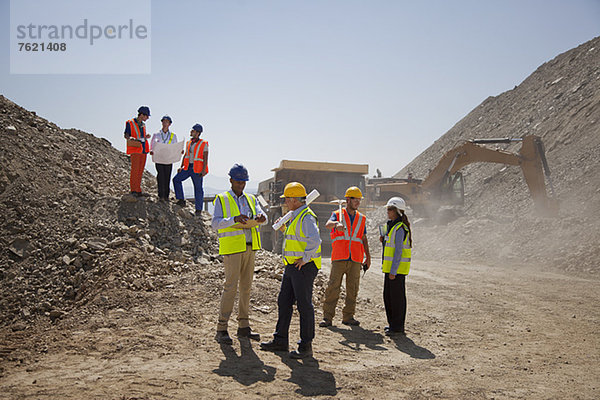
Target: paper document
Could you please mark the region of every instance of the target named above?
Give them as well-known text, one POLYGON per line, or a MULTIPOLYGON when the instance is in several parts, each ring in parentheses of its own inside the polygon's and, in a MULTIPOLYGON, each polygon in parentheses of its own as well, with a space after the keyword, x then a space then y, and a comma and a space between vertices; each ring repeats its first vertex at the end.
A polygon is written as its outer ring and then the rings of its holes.
POLYGON ((163 164, 172 164, 177 162, 181 159, 184 146, 185 142, 181 140, 180 142, 168 144, 159 143, 155 143, 152 150, 153 151, 152 160, 154 163, 163 164))

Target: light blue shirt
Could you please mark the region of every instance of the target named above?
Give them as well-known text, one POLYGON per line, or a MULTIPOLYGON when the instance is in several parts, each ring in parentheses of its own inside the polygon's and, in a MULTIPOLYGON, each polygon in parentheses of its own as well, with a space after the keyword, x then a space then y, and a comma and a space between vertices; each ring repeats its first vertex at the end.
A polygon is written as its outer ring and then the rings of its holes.
MULTIPOLYGON (((303 232, 307 238, 307 243, 304 254, 302 258, 303 262, 308 263, 312 258, 316 258, 317 251, 322 242, 320 236, 319 231, 316 219, 310 214, 308 214, 303 218, 301 227, 303 232)), ((305 205, 293 211, 291 221, 293 221, 302 211, 308 207, 308 205, 305 205)))
MULTIPOLYGON (((155 133, 153 135, 151 141, 151 148, 153 148, 155 143, 159 143, 168 144, 170 137, 170 136, 172 132, 169 130, 165 134, 162 130, 162 129, 155 133)), ((170 143, 177 143, 177 138, 176 134, 173 133, 173 139, 170 143)))
MULTIPOLYGON (((257 216, 264 215, 267 219, 263 224, 268 223, 268 217, 261 208, 258 201, 255 202, 255 207, 257 215, 253 215, 252 211, 244 193, 239 197, 230 189, 229 192, 236 203, 241 215, 245 215, 252 219, 257 216)), ((214 204, 214 210, 211 225, 215 230, 228 228, 235 224, 234 217, 236 216, 224 217, 221 201, 216 200, 214 204)), ((252 241, 251 229, 243 229, 247 243, 252 241)))

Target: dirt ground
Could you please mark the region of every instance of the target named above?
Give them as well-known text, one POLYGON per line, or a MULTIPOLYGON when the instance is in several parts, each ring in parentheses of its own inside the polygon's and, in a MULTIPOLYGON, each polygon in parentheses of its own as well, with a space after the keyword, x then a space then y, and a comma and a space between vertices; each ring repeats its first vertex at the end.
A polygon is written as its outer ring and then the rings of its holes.
MULTIPOLYGON (((221 346, 214 341, 218 299, 213 295, 208 301, 201 293, 203 286, 194 273, 175 278, 166 288, 153 292, 116 291, 105 294, 54 323, 44 320, 30 328, 0 330, 0 399, 252 399, 277 398, 444 399, 449 398, 472 399, 596 399, 600 397, 600 337, 598 333, 600 294, 597 280, 570 277, 519 266, 496 267, 428 262, 416 260, 407 281, 408 299, 407 337, 391 339, 383 335, 385 320, 382 302, 382 276, 377 262, 362 280, 357 317, 361 322, 360 328, 341 325, 339 308, 332 328, 318 328, 314 344, 314 358, 301 361, 292 360, 285 354, 260 351, 258 343, 234 339, 234 346, 221 346)), ((267 339, 275 327, 277 281, 257 279, 252 296, 273 296, 272 306, 254 307, 251 317, 252 326, 267 339)), ((292 339, 298 338, 298 315, 292 321, 292 339)), ((316 319, 320 320, 321 310, 317 307, 316 319)), ((229 331, 235 333, 234 320, 229 331)), ((320 272, 327 275, 328 265, 320 272)))

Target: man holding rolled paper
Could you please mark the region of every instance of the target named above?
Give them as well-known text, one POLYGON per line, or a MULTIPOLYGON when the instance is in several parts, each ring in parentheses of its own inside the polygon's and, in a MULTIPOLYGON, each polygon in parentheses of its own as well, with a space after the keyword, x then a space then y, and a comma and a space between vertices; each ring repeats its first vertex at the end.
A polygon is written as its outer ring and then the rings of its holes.
POLYGON ((366 217, 358 211, 362 197, 362 192, 358 187, 354 186, 348 188, 345 193, 346 207, 340 207, 339 211, 333 212, 325 227, 331 229, 332 247, 332 252, 331 256, 332 264, 330 275, 323 302, 323 319, 318 325, 322 327, 331 326, 340 294, 340 290, 344 274, 346 277, 346 292, 345 305, 342 311, 342 323, 345 325, 356 326, 360 323, 354 317, 359 288, 361 267, 366 271, 370 267, 371 259, 366 232, 366 217))
POLYGON ((260 335, 252 331, 249 324, 249 312, 250 294, 254 271, 255 257, 255 251, 261 248, 261 243, 258 225, 267 223, 267 217, 255 196, 244 192, 245 187, 249 177, 247 169, 242 164, 235 164, 229 171, 231 190, 217 195, 214 201, 214 212, 211 226, 218 230, 219 254, 224 255, 225 278, 224 289, 221 299, 216 339, 219 343, 232 344, 232 340, 227 331, 229 319, 233 309, 238 283, 240 294, 238 304, 238 325, 237 336, 256 340, 260 340, 260 335))
MULTIPOLYGON (((288 224, 284 228, 283 260, 285 267, 278 299, 278 319, 274 336, 271 341, 261 343, 261 349, 269 351, 287 351, 289 340, 289 328, 292 316, 295 301, 300 317, 300 339, 297 350, 291 352, 290 357, 300 359, 312 356, 312 341, 315 335, 315 326, 314 307, 312 302, 313 284, 321 264, 321 242, 316 215, 308 206, 307 195, 305 188, 301 183, 291 182, 286 185, 282 197, 291 213, 288 224)), ((314 199, 313 192, 318 196, 318 192, 313 191, 308 197, 314 199)))

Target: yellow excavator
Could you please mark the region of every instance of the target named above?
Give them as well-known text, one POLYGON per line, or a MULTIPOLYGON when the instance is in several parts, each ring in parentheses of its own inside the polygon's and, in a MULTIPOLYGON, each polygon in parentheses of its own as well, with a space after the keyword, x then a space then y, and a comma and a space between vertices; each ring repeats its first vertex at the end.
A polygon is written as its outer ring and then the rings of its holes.
POLYGON ((410 173, 407 179, 395 178, 368 178, 366 185, 367 199, 369 204, 375 206, 384 204, 392 196, 401 196, 418 216, 434 216, 441 206, 462 206, 464 202, 464 182, 462 174, 459 170, 469 164, 477 162, 488 162, 520 166, 535 206, 540 215, 555 215, 558 210, 558 203, 556 199, 543 144, 540 137, 531 135, 520 138, 482 139, 471 140, 447 152, 424 180, 414 179, 410 173), (520 141, 522 145, 518 154, 486 148, 486 144, 511 143, 520 141), (548 181, 551 196, 547 195, 545 180, 545 176, 548 181))

